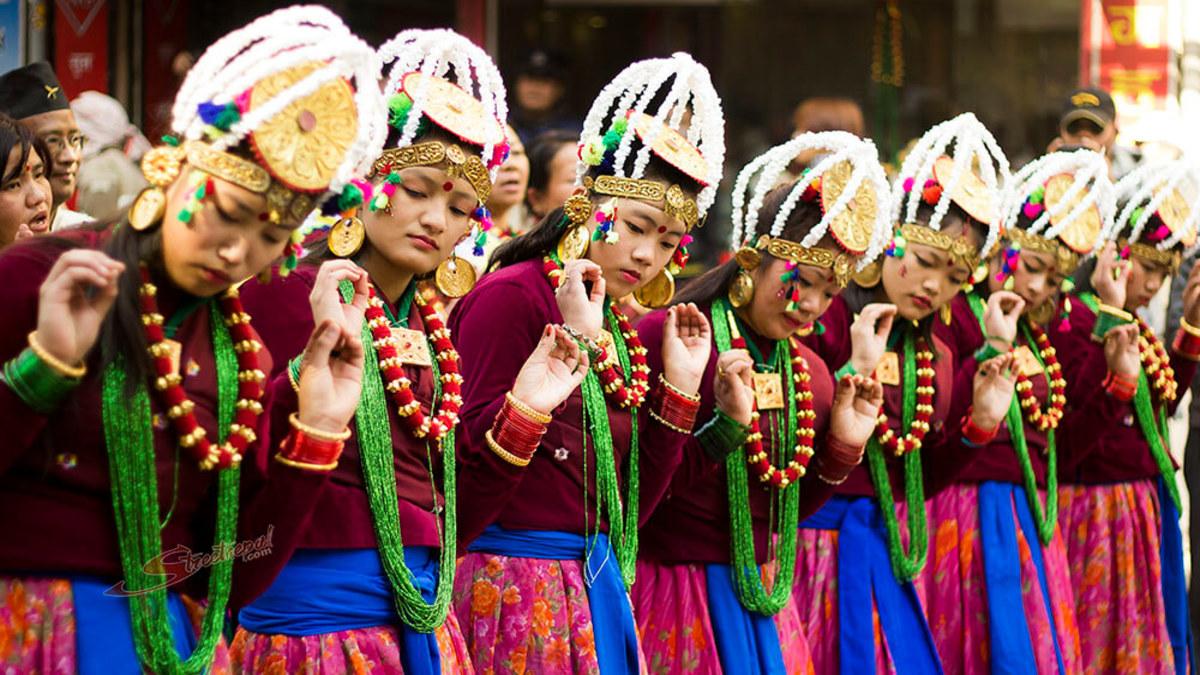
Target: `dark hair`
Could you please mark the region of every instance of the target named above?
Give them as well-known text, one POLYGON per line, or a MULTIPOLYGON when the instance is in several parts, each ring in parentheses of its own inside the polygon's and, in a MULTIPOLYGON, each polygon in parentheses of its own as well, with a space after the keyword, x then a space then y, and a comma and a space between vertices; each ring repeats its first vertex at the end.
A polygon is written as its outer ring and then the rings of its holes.
MULTIPOLYGON (((687 285, 673 300, 672 304, 689 303, 706 304, 726 294, 739 269, 736 259, 731 259, 705 273, 687 285)), ((780 237, 789 241, 800 242, 820 220, 823 214, 820 206, 815 202, 799 200, 784 224, 780 237)), ((793 187, 794 183, 777 186, 768 193, 758 211, 758 221, 761 226, 772 222, 793 187)), ((769 263, 775 259, 764 251, 760 267, 769 263)))
MULTIPOLYGON (((523 235, 510 239, 495 250, 488 262, 487 270, 498 269, 532 259, 540 258, 553 251, 562 232, 564 213, 563 208, 559 207, 551 211, 532 229, 523 235)), ((700 187, 696 181, 652 154, 643 178, 679 185, 684 191, 692 193, 692 199, 700 187)), ((642 145, 636 138, 632 143, 627 162, 630 166, 642 145)), ((607 163, 599 167, 593 167, 587 174, 594 177, 610 170, 607 163)))
POLYGON ((544 191, 548 186, 550 178, 552 161, 564 145, 575 145, 578 141, 578 134, 567 130, 553 129, 544 132, 535 137, 528 146, 527 153, 530 164, 530 170, 528 182, 528 188, 544 191))
POLYGON ((4 164, 3 175, 0 179, 0 183, 5 183, 20 176, 28 159, 31 150, 35 151, 44 163, 47 176, 51 171, 51 160, 49 151, 44 142, 37 138, 27 129, 18 122, 7 115, 0 113, 0 159, 4 164), (13 149, 17 147, 21 148, 19 161, 11 171, 7 169, 8 158, 13 149))

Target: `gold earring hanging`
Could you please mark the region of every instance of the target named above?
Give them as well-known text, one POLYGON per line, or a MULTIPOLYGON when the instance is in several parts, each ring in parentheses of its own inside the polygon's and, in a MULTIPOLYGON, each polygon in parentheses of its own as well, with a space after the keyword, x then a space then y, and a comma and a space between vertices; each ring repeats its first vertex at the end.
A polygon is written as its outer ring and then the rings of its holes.
POLYGON ((1055 306, 1054 300, 1048 300, 1027 311, 1028 318, 1034 325, 1042 326, 1047 325, 1054 316, 1055 306))
POLYGON ((940 319, 944 325, 950 325, 952 321, 952 310, 949 302, 942 305, 939 309, 939 313, 940 319))
POLYGON ((728 292, 728 298, 731 305, 735 308, 741 308, 749 304, 753 298, 755 286, 753 276, 746 270, 740 268, 730 285, 728 292))
POLYGON ((450 257, 442 262, 437 268, 435 274, 435 285, 442 294, 449 298, 459 298, 465 296, 474 286, 476 282, 476 273, 474 267, 468 262, 456 256, 453 252, 450 257))
POLYGON ((591 216, 593 210, 591 202, 586 193, 574 194, 564 202, 563 213, 567 220, 566 230, 560 238, 556 248, 556 252, 560 261, 564 263, 568 261, 582 258, 586 255, 590 242, 590 233, 586 226, 587 221, 591 216))
POLYGON ((674 278, 670 271, 665 268, 645 285, 634 291, 634 299, 644 307, 654 309, 667 305, 673 297, 675 290, 674 278))
POLYGON ((862 270, 854 274, 853 279, 856 284, 863 288, 872 288, 876 286, 880 283, 882 276, 882 261, 877 260, 866 267, 862 270))
POLYGON ((339 257, 346 258, 354 255, 359 251, 365 239, 365 226, 359 218, 353 216, 339 219, 330 229, 327 239, 327 244, 330 252, 339 257))
POLYGON ((173 183, 179 175, 186 157, 182 148, 171 146, 161 146, 148 151, 141 161, 142 173, 150 185, 139 194, 129 211, 128 218, 130 226, 137 231, 144 231, 161 223, 164 215, 167 201, 165 189, 173 183))

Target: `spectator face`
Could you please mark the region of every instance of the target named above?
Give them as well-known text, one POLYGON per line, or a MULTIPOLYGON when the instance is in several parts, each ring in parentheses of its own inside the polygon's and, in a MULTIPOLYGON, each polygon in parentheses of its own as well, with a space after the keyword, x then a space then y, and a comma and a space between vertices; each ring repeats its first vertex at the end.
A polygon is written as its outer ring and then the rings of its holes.
POLYGON ((506 133, 510 148, 509 157, 500 168, 487 206, 493 213, 502 213, 524 201, 529 178, 530 166, 524 147, 514 130, 508 126, 506 133))
POLYGON ((575 175, 577 160, 575 144, 565 142, 552 158, 549 168, 547 183, 543 191, 530 187, 528 195, 528 200, 532 211, 539 219, 556 208, 561 207, 571 195, 575 186, 575 175))
POLYGON ((518 77, 516 84, 516 99, 518 107, 524 111, 534 113, 543 113, 549 111, 557 104, 563 93, 563 86, 555 79, 523 75, 518 77))
POLYGON ((50 176, 54 205, 56 207, 67 201, 75 192, 77 185, 77 176, 82 156, 83 136, 75 120, 73 113, 68 109, 42 113, 25 118, 19 122, 44 142, 50 150, 53 166, 50 176))
POLYGON ((18 144, 10 151, 3 173, 3 182, 0 186, 0 247, 6 246, 15 240, 49 231, 50 189, 42 159, 33 148, 26 148, 18 144), (27 155, 22 159, 23 151, 27 151, 27 155))
POLYGON ((1060 137, 1064 145, 1084 147, 1099 152, 1110 152, 1115 142, 1116 132, 1115 125, 1110 124, 1103 128, 1089 120, 1076 120, 1060 131, 1060 137))

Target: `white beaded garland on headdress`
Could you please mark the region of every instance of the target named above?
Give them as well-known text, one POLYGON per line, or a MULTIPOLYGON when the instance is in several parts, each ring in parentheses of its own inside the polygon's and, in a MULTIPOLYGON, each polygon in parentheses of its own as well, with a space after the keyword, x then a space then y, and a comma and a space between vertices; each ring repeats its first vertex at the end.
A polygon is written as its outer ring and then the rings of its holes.
MULTIPOLYGON (((448 29, 414 29, 401 32, 380 47, 378 54, 385 67, 392 65, 383 88, 386 97, 403 90, 405 76, 413 72, 450 81, 482 103, 485 111, 501 125, 507 120, 508 111, 505 88, 501 74, 489 54, 465 37, 448 29)), ((417 91, 396 147, 411 145, 416 135, 426 103, 421 91, 417 91)), ((488 168, 490 177, 494 181, 500 162, 493 161, 497 143, 487 138, 483 144, 481 159, 488 168)), ((431 80, 421 79, 422 86, 428 86, 431 80)))
POLYGON ((266 78, 306 64, 318 64, 306 76, 278 92, 268 101, 249 110, 224 133, 209 141, 214 150, 225 150, 236 145, 286 108, 338 78, 356 81, 354 100, 358 121, 357 132, 333 174, 329 189, 335 191, 366 170, 381 148, 386 136, 386 118, 383 99, 375 85, 381 68, 375 51, 351 33, 338 17, 326 8, 315 6, 295 6, 278 10, 226 35, 208 48, 190 70, 177 95, 172 110, 172 130, 183 139, 200 141, 210 129, 199 113, 202 104, 229 104, 266 78))
MULTIPOLYGON (((703 158, 703 175, 693 177, 704 185, 695 201, 701 218, 713 204, 722 173, 725 153, 724 121, 720 98, 714 89, 708 69, 686 53, 678 52, 667 58, 648 59, 630 64, 600 91, 585 119, 581 136, 582 143, 602 137, 617 118, 639 119, 646 114, 658 124, 645 124, 648 133, 630 171, 625 170, 635 132, 635 124, 630 124, 621 137, 614 156, 614 175, 620 178, 642 179, 650 160, 652 149, 660 134, 668 130, 678 132, 703 158), (669 80, 670 85, 663 96, 663 89, 669 80), (691 114, 685 126, 685 113, 691 114), (658 107, 650 111, 652 102, 658 107)), ((577 167, 577 184, 581 184, 589 168, 588 162, 580 161, 577 167)))
POLYGON ((1075 226, 1094 209, 1098 212, 1100 226, 1080 253, 1087 253, 1099 246, 1113 221, 1116 207, 1115 190, 1108 176, 1108 165, 1103 156, 1093 150, 1061 151, 1044 155, 1027 164, 1011 177, 1005 190, 1000 207, 1002 228, 1006 230, 1016 227, 1023 212, 1030 210, 1038 212, 1025 232, 1051 240, 1056 239, 1075 226), (1071 184, 1052 203, 1043 203, 1040 209, 1027 206, 1031 196, 1041 191, 1044 201, 1047 183, 1060 176, 1068 176, 1071 184))
MULTIPOLYGON (((852 172, 832 204, 825 208, 822 218, 799 243, 806 248, 814 247, 830 231, 830 227, 852 204, 864 187, 873 199, 874 212, 870 221, 856 224, 868 230, 858 237, 868 243, 858 259, 857 269, 861 269, 875 260, 888 242, 892 231, 891 191, 873 143, 842 130, 801 134, 783 144, 775 146, 746 165, 738 175, 733 187, 731 247, 735 250, 754 245, 758 238, 758 219, 759 211, 766 196, 779 185, 780 178, 785 176, 788 166, 800 154, 807 151, 816 151, 824 153, 811 168, 792 184, 771 225, 769 235, 773 238, 779 237, 791 213, 807 190, 837 167, 848 164, 852 172)), ((840 243, 846 237, 834 234, 840 243)))
POLYGON ((1156 214, 1169 231, 1168 235, 1146 243, 1164 252, 1180 244, 1189 255, 1200 247, 1197 231, 1200 226, 1200 206, 1196 205, 1200 197, 1200 164, 1189 158, 1173 161, 1142 164, 1116 183, 1117 199, 1124 204, 1113 223, 1107 238, 1114 240, 1122 237, 1122 233, 1129 229, 1128 243, 1139 243, 1147 235, 1146 226, 1156 214))
MULTIPOLYGON (((995 202, 1010 173, 1009 161, 993 136, 973 114, 968 112, 934 126, 921 137, 907 155, 893 184, 893 222, 904 224, 915 223, 924 188, 928 181, 934 180, 943 187, 927 227, 932 230, 940 231, 942 221, 956 195, 970 182, 979 181, 987 192, 994 196, 989 206, 987 196, 977 205, 990 213, 971 213, 973 217, 988 225, 988 232, 981 252, 985 257, 996 242, 999 231, 999 218, 995 211, 995 202), (942 159, 949 153, 952 166, 942 159)), ((958 204, 967 211, 971 211, 970 205, 958 204)))

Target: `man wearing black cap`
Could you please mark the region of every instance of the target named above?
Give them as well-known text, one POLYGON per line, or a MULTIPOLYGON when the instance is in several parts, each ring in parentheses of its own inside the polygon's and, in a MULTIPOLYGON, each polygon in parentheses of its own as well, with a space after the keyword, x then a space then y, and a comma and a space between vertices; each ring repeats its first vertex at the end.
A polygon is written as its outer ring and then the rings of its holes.
POLYGON ((75 193, 78 172, 82 156, 83 136, 70 109, 67 95, 62 89, 54 70, 47 62, 37 62, 8 72, 0 77, 0 111, 17 120, 48 146, 53 162, 50 180, 53 196, 52 230, 67 228, 92 220, 87 215, 69 210, 64 204, 75 193))
POLYGON ((1050 152, 1061 148, 1082 147, 1103 153, 1110 164, 1110 176, 1115 180, 1127 173, 1136 165, 1138 158, 1128 150, 1116 145, 1118 130, 1115 104, 1111 96, 1104 90, 1092 87, 1075 89, 1065 100, 1059 123, 1059 136, 1049 147, 1050 152))
POLYGON ((514 95, 514 104, 509 121, 525 144, 530 144, 541 132, 560 129, 577 132, 581 131, 581 123, 567 114, 565 110, 565 88, 567 80, 566 69, 560 57, 552 53, 540 49, 532 52, 526 62, 518 72, 514 85, 510 90, 514 95))

